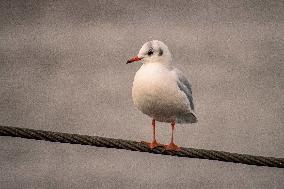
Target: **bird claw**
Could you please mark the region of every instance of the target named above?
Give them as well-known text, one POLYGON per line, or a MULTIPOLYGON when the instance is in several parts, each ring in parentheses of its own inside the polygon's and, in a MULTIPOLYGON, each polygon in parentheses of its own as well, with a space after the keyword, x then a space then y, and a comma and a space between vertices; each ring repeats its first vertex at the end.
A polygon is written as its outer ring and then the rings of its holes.
POLYGON ((159 143, 155 140, 151 142, 147 142, 143 141, 141 142, 145 144, 151 149, 153 149, 160 146, 164 146, 164 145, 159 143))
POLYGON ((171 142, 170 144, 166 145, 165 146, 165 150, 172 151, 177 151, 177 152, 181 151, 181 148, 179 147, 175 144, 171 142))

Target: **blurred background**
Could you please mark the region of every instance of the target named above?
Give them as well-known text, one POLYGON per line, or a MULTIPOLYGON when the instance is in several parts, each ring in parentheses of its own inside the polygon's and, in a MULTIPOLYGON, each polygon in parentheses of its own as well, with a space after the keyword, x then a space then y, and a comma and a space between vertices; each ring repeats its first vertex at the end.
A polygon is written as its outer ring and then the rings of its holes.
MULTIPOLYGON (((176 143, 182 146, 219 150, 256 155, 284 157, 284 68, 283 64, 284 52, 284 1, 244 0, 232 1, 224 0, 192 1, 99 1, 83 0, 79 1, 13 0, 0 0, 0 125, 5 125, 135 140, 151 140, 151 119, 134 108, 131 96, 133 78, 141 63, 126 65, 126 60, 137 54, 142 45, 147 41, 155 39, 163 41, 169 48, 172 53, 175 66, 182 70, 192 83, 194 101, 199 122, 193 125, 178 125, 175 133, 176 143)), ((129 151, 44 142, 6 137, 0 137, 0 188, 204 188, 284 188, 284 171, 279 169, 235 164, 212 161, 162 156, 129 151)), ((158 122, 157 131, 159 142, 168 143, 170 139, 170 125, 158 122)))

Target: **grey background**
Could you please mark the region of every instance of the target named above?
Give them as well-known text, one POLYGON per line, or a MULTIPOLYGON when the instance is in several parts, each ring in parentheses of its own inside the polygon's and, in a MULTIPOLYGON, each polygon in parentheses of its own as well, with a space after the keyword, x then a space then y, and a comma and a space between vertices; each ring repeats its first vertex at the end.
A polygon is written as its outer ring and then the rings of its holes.
MULTIPOLYGON (((154 39, 164 41, 172 52, 174 63, 191 80, 199 123, 195 125, 178 125, 175 134, 177 144, 182 146, 220 150, 266 156, 284 157, 283 136, 284 110, 284 72, 283 68, 284 42, 284 1, 127 1, 43 1, 0 1, 0 124, 5 125, 135 140, 151 140, 151 120, 134 108, 131 97, 131 90, 133 78, 140 64, 125 65, 126 60, 136 54, 144 42, 154 39)), ((172 157, 110 149, 44 142, 6 137, 0 137, 0 188, 284 188, 284 169, 252 166, 213 161, 172 157)), ((170 138, 170 126, 159 122, 157 131, 159 142, 168 143, 170 138)))

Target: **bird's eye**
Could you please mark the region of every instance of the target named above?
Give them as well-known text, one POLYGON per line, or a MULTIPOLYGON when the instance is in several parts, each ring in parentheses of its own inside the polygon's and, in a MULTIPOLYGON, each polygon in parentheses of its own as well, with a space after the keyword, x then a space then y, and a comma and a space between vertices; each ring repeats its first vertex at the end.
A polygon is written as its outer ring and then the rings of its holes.
POLYGON ((154 53, 152 49, 150 49, 147 54, 149 56, 150 56, 154 53))

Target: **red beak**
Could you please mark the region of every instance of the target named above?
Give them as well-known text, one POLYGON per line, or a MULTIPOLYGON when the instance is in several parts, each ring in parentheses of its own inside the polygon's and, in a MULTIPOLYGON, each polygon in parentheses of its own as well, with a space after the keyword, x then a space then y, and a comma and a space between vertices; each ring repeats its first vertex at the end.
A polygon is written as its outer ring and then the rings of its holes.
POLYGON ((139 61, 143 58, 140 58, 137 56, 134 57, 128 60, 126 64, 127 64, 137 61, 139 61))

